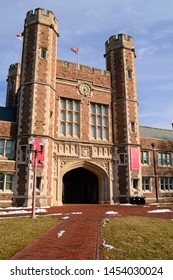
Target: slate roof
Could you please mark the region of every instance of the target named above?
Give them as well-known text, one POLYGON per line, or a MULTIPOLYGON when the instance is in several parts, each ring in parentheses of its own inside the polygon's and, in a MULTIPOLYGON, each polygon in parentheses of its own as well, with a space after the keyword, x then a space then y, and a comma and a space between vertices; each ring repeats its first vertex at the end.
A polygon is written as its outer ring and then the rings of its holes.
POLYGON ((0 107, 0 121, 16 122, 16 109, 3 107, 0 107))
POLYGON ((162 129, 158 128, 154 128, 150 127, 140 126, 140 136, 144 138, 148 138, 157 139, 173 141, 173 130, 162 129))

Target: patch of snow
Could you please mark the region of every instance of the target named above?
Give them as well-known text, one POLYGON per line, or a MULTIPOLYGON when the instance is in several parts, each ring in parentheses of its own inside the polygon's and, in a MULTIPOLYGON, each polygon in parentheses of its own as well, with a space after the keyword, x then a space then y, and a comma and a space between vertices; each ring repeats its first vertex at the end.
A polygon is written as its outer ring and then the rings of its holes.
MULTIPOLYGON (((14 211, 4 211, 0 212, 0 215, 7 215, 22 214, 28 214, 32 212, 33 211, 23 210, 18 210, 14 211)), ((46 209, 42 209, 38 208, 34 211, 37 213, 43 213, 47 212, 46 209)))
POLYGON ((109 223, 110 220, 107 218, 106 217, 103 221, 103 227, 108 223, 109 223))
POLYGON ((162 207, 164 206, 157 203, 152 203, 148 205, 150 205, 151 206, 162 207))
POLYGON ((26 214, 31 213, 31 211, 21 210, 18 211, 6 211, 0 212, 0 215, 8 215, 19 214, 23 214, 28 213, 26 214))
POLYGON ((173 212, 169 209, 156 209, 158 210, 153 210, 147 212, 149 213, 160 213, 169 212, 173 212))
POLYGON ((120 213, 113 211, 108 211, 104 213, 110 215, 116 215, 120 213))
POLYGON ((118 204, 121 206, 137 206, 137 204, 123 203, 125 204, 118 204))
POLYGON ((74 215, 82 214, 82 212, 73 212, 70 214, 76 214, 74 215))
POLYGON ((60 219, 64 219, 63 220, 69 219, 69 216, 65 216, 60 219))
POLYGON ((39 208, 34 211, 37 213, 43 213, 48 212, 46 211, 48 210, 39 208))
POLYGON ((13 210, 18 209, 19 210, 24 208, 22 207, 6 207, 4 208, 0 208, 0 210, 13 209, 13 210))
POLYGON ((66 231, 62 230, 58 233, 57 234, 57 238, 60 238, 65 232, 66 231))
POLYGON ((52 206, 41 206, 38 208, 50 208, 52 206))
POLYGON ((109 250, 114 249, 115 249, 112 245, 106 244, 106 243, 103 239, 102 247, 109 250))

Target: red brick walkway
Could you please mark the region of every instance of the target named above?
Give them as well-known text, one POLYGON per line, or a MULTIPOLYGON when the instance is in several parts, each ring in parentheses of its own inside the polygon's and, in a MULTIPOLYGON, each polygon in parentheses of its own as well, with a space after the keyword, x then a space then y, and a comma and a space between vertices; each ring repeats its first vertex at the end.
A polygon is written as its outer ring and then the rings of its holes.
POLYGON ((152 206, 148 207, 140 206, 102 205, 67 205, 65 206, 48 208, 46 214, 55 214, 61 219, 61 223, 57 224, 47 232, 42 235, 32 243, 27 246, 17 254, 13 256, 12 260, 98 260, 102 258, 102 250, 101 245, 102 241, 100 232, 102 220, 105 217, 130 215, 139 216, 149 216, 169 219, 173 219, 173 209, 173 205, 168 205, 160 207, 152 206), (160 209, 170 209, 172 212, 148 213, 148 211, 160 209), (107 211, 119 212, 115 215, 106 214, 107 211), (59 238, 57 236, 58 232, 62 234, 59 238), (68 216, 68 219, 62 219, 68 216))

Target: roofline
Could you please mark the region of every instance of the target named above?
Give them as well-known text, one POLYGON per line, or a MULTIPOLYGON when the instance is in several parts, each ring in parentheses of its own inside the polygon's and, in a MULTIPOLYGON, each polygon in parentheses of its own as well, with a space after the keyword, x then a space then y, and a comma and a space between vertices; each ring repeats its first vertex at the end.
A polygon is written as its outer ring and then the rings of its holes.
POLYGON ((171 129, 155 128, 156 127, 143 126, 140 125, 139 127, 141 128, 145 128, 159 130, 168 131, 172 131, 173 133, 173 130, 171 129))

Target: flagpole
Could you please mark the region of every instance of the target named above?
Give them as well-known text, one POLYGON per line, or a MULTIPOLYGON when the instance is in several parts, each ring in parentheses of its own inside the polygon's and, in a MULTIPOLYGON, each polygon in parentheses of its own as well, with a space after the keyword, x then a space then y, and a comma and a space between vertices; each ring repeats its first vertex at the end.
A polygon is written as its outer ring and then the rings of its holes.
POLYGON ((77 69, 79 69, 79 48, 71 48, 70 50, 76 54, 77 56, 77 69))
POLYGON ((23 46, 23 42, 22 40, 20 48, 20 52, 19 63, 23 62, 22 61, 22 54, 23 46))
POLYGON ((77 48, 77 52, 78 50, 77 55, 77 67, 79 71, 79 48, 77 48))
POLYGON ((15 36, 17 37, 15 38, 18 38, 21 42, 20 48, 19 59, 19 63, 21 63, 22 57, 23 43, 23 35, 19 34, 15 36))

